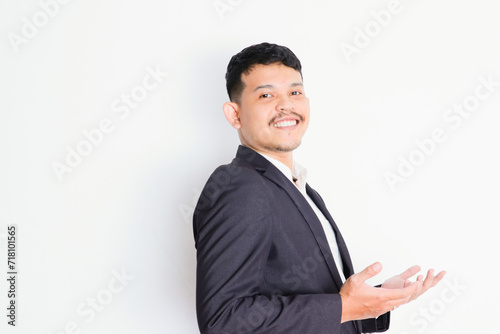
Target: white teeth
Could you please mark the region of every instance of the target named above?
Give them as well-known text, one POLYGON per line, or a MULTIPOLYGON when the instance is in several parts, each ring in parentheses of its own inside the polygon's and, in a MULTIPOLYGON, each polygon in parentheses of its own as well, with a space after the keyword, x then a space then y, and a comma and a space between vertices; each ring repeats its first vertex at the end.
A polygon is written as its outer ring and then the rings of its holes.
POLYGON ((285 121, 279 122, 274 124, 275 127, 285 127, 292 126, 297 124, 297 121, 293 120, 291 121, 285 121))

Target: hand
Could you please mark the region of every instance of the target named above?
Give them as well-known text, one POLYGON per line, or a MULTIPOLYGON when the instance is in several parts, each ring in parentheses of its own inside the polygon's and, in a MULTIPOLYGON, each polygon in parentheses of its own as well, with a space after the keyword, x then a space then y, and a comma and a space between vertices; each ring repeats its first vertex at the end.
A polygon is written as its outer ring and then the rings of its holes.
POLYGON ((390 279, 386 286, 391 286, 391 288, 375 288, 365 283, 366 280, 375 276, 382 270, 382 265, 378 262, 371 265, 359 273, 353 275, 346 280, 339 293, 342 299, 342 311, 341 322, 371 318, 374 318, 394 309, 399 306, 408 302, 423 289, 422 285, 426 283, 421 280, 411 283, 406 283, 405 277, 411 274, 408 278, 414 275, 417 271, 412 274, 415 270, 420 269, 412 267, 410 272, 407 271, 396 278, 390 279))
MULTIPOLYGON (((408 279, 417 274, 421 270, 419 266, 415 265, 399 275, 397 275, 387 280, 382 284, 382 288, 389 289, 400 289, 412 284, 408 279)), ((415 294, 411 297, 409 301, 413 301, 428 290, 436 285, 444 277, 446 273, 445 271, 441 271, 438 275, 434 276, 434 270, 430 268, 424 281, 423 275, 418 275, 416 281, 421 283, 420 287, 416 290, 415 294)))
MULTIPOLYGON (((396 289, 403 288, 409 283, 408 279, 415 275, 417 273, 421 270, 419 266, 415 265, 416 266, 411 267, 401 274, 388 279, 383 283, 381 287, 383 288, 390 289, 396 289)), ((420 274, 417 278, 417 281, 423 282, 423 276, 421 275, 420 274)))

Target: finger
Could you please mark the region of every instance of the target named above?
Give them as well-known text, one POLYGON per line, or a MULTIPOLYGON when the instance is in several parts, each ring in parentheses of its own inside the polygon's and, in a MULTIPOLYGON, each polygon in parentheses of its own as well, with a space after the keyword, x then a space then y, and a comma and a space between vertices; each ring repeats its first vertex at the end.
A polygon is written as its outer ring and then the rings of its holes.
POLYGON ((410 283, 416 285, 416 288, 412 295, 409 298, 407 302, 409 303, 410 302, 414 300, 420 296, 423 286, 422 278, 418 277, 420 278, 415 281, 416 282, 410 283))
MULTIPOLYGON (((421 282, 419 283, 423 284, 423 279, 424 281, 423 277, 424 279, 423 275, 418 275, 416 281, 414 282, 421 282)), ((404 287, 411 286, 409 285, 413 283, 409 280, 406 280, 404 284, 404 287)))
POLYGON ((377 262, 369 266, 362 271, 358 273, 351 276, 350 279, 354 282, 359 284, 363 283, 370 278, 371 278, 377 275, 382 270, 382 266, 381 263, 377 262))
POLYGON ((416 290, 412 296, 411 297, 409 301, 410 302, 416 299, 422 294, 423 284, 423 276, 420 275, 417 279, 416 284, 417 282, 418 286, 416 290))
POLYGON ((433 287, 443 279, 446 274, 446 271, 442 271, 437 275, 435 276, 431 287, 433 287))
POLYGON ((434 278, 434 269, 429 269, 427 273, 427 275, 423 283, 422 293, 426 291, 430 288, 432 287, 432 285, 434 278))
POLYGON ((418 280, 417 280, 414 282, 408 281, 408 282, 405 288, 408 288, 414 286, 419 287, 417 286, 422 286, 422 282, 418 280))
POLYGON ((411 267, 399 275, 401 278, 405 280, 408 279, 416 274, 421 270, 420 266, 416 265, 411 267))

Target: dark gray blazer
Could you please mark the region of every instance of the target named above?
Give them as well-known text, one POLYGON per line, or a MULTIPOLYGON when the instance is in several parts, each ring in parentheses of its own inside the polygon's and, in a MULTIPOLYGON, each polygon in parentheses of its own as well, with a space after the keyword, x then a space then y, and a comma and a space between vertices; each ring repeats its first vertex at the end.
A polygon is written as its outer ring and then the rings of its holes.
MULTIPOLYGON (((342 283, 321 224, 315 213, 299 190, 268 160, 249 148, 240 145, 235 159, 229 164, 218 167, 207 181, 196 207, 193 218, 195 243, 197 250, 197 272, 196 301, 198 322, 201 333, 296 333, 305 334, 378 332, 387 330, 389 326, 389 313, 378 318, 341 324, 342 303, 339 293, 342 283)), ((307 184, 306 189, 308 194, 332 225, 336 235, 346 278, 355 272, 344 240, 319 194, 307 184)))

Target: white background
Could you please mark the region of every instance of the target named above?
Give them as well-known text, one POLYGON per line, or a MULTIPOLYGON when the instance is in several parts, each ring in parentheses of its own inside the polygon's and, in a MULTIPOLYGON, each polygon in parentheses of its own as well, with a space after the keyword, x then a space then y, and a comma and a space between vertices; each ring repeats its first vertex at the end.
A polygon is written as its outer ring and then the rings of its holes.
POLYGON ((1 333, 198 333, 195 314, 195 253, 190 216, 205 181, 216 166, 231 161, 239 142, 236 133, 227 123, 220 108, 226 100, 224 73, 230 57, 248 45, 267 41, 289 46, 303 62, 305 86, 311 101, 311 125, 295 158, 310 169, 310 182, 322 195, 347 240, 357 271, 378 260, 385 268, 374 284, 415 264, 449 271, 445 282, 415 302, 393 312, 391 334, 497 333, 500 313, 497 269, 498 247, 499 159, 500 56, 498 6, 493 0, 459 1, 402 0, 383 28, 373 16, 390 5, 390 1, 272 1, 256 0, 126 1, 73 1, 48 7, 52 15, 43 14, 43 0, 2 1, 0 7, 0 93, 0 201, 1 333), (7 325, 6 232, 9 224, 18 224, 18 289, 16 329, 7 325), (97 141, 86 155, 59 179, 53 169, 54 162, 65 165, 68 152, 87 140, 82 132, 96 129, 105 118, 112 122, 112 130, 97 141), (126 117, 111 106, 125 94, 138 93, 149 69, 168 73, 126 117), (498 84, 459 124, 443 118, 454 104, 472 102, 481 78, 498 84), (391 189, 384 175, 397 172, 401 160, 413 157, 419 164, 391 189), (415 142, 426 140, 440 127, 447 138, 423 156, 415 142), (342 42, 357 47, 357 53, 346 56, 341 49, 342 42), (359 31, 367 29, 371 35, 363 46, 359 31), (119 273, 127 278, 122 283, 115 278, 119 273), (35 30, 26 27, 27 22, 36 23, 35 30))

